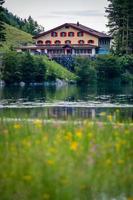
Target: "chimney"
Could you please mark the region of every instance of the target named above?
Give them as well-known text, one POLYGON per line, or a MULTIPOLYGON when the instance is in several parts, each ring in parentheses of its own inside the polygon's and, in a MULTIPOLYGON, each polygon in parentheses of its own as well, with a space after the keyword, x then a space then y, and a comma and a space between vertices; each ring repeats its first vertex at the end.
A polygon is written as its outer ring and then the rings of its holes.
POLYGON ((77 26, 79 26, 79 22, 77 22, 77 26))

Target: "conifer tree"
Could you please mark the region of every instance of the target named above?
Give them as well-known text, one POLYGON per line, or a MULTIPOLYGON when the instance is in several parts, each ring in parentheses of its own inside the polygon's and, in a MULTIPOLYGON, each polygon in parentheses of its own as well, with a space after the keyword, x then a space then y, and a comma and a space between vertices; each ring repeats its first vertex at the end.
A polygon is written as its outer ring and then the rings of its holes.
POLYGON ((0 46, 1 46, 3 41, 5 41, 6 37, 5 39, 5 34, 4 29, 5 31, 4 23, 3 22, 4 16, 3 12, 4 10, 2 6, 4 2, 4 0, 0 0, 0 46))
POLYGON ((131 0, 108 0, 109 2, 108 8, 106 8, 106 12, 108 16, 109 21, 108 24, 109 29, 110 27, 110 32, 114 38, 114 45, 116 54, 129 54, 133 53, 133 1, 131 0))

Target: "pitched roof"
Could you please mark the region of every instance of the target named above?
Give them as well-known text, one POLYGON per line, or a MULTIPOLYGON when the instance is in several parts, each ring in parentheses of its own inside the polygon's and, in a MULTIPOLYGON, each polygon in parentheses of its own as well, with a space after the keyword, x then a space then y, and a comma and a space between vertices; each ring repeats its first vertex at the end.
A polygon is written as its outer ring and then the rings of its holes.
POLYGON ((65 26, 70 26, 80 31, 82 31, 98 37, 100 38, 104 38, 102 37, 107 38, 111 38, 110 36, 102 32, 100 32, 85 26, 78 23, 77 24, 73 23, 67 23, 63 24, 52 29, 45 32, 39 34, 33 37, 35 39, 36 39, 42 36, 46 35, 51 32, 54 31, 55 31, 65 26))

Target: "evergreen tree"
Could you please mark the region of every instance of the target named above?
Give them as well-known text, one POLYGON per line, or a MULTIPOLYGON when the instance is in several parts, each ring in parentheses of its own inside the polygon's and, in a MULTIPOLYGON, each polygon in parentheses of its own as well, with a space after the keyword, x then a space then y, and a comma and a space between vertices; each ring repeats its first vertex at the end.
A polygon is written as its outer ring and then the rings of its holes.
POLYGON ((30 15, 28 18, 29 19, 24 19, 17 17, 19 16, 14 15, 6 9, 4 7, 4 22, 17 28, 33 35, 35 35, 43 31, 44 31, 44 27, 43 27, 40 25, 35 21, 34 20, 30 15))
POLYGON ((4 10, 2 6, 4 2, 4 0, 0 0, 0 45, 2 45, 2 42, 5 41, 6 37, 5 39, 5 34, 4 29, 5 31, 4 22, 3 24, 4 17, 3 12, 4 10))
POLYGON ((109 22, 108 23, 108 27, 110 28, 110 32, 114 38, 114 45, 116 54, 129 54, 133 53, 133 1, 129 0, 107 0, 110 2, 108 6, 108 8, 106 8, 106 12, 108 15, 109 22))

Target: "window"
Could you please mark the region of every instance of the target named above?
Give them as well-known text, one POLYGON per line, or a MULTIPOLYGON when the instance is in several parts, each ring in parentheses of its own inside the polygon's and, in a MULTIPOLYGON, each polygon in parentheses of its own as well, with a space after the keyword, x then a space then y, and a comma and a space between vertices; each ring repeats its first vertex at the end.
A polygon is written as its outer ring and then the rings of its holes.
POLYGON ((89 40, 88 43, 90 44, 94 44, 94 40, 89 40))
POLYGON ((46 40, 45 44, 48 45, 52 44, 51 43, 51 41, 50 40, 46 40))
POLYGON ((68 32, 68 36, 70 37, 74 37, 74 32, 68 32))
POLYGON ((84 44, 85 43, 84 40, 79 40, 78 43, 80 44, 84 44))
POLYGON ((57 37, 58 36, 57 32, 52 32, 51 35, 53 37, 57 37))
POLYGON ((61 41, 60 40, 56 40, 55 43, 57 45, 61 44, 61 41))
POLYGON ((61 32, 60 35, 62 37, 66 37, 66 32, 61 32))
POLYGON ((42 40, 38 40, 37 43, 37 45, 43 45, 43 41, 42 40))
POLYGON ((78 32, 77 35, 79 37, 83 37, 84 33, 82 32, 78 32))
POLYGON ((66 40, 65 43, 66 44, 71 44, 71 41, 70 40, 66 40))

